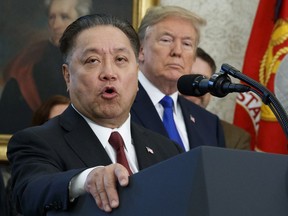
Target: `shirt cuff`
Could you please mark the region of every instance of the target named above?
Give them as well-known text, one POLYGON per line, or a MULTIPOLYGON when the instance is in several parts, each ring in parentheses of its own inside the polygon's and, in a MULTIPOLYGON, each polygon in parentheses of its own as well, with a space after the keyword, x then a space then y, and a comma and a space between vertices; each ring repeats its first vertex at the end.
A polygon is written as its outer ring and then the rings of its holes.
POLYGON ((86 179, 90 172, 94 169, 102 166, 96 166, 98 167, 89 168, 83 171, 77 175, 72 178, 69 184, 69 193, 70 201, 72 202, 73 200, 86 192, 84 187, 85 185, 86 179))

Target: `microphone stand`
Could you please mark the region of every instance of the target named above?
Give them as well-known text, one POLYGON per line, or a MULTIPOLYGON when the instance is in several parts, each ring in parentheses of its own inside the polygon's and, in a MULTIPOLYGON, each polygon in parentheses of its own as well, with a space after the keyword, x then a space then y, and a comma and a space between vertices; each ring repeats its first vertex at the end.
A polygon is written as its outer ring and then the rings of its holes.
POLYGON ((255 93, 261 98, 263 103, 266 105, 268 105, 276 117, 282 128, 285 133, 287 140, 288 138, 288 118, 287 114, 285 110, 273 93, 264 86, 247 76, 242 73, 238 70, 228 64, 222 64, 221 68, 221 72, 225 74, 228 74, 248 84, 254 88, 249 89, 255 93))

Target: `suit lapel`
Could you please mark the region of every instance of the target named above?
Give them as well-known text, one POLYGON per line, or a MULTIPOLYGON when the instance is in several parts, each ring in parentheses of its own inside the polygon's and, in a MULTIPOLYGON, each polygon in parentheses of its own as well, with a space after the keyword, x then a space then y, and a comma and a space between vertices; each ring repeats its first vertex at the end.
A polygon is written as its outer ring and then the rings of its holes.
POLYGON ((153 152, 154 146, 153 148, 153 143, 150 143, 144 138, 147 137, 147 136, 143 130, 133 123, 131 125, 131 131, 133 140, 133 144, 135 148, 136 153, 138 162, 139 170, 141 170, 150 166, 154 164, 154 154, 148 152, 146 148, 150 148, 153 152))
POLYGON ((156 145, 155 144, 155 140, 151 141, 149 139, 149 134, 146 133, 146 130, 136 124, 132 122, 131 123, 131 132, 133 141, 133 145, 134 145, 137 157, 139 169, 140 170, 144 169, 159 162, 159 156, 161 159, 161 155, 159 155, 158 149, 156 145))
POLYGON ((181 108, 185 124, 188 138, 190 147, 190 149, 199 146, 203 143, 200 133, 197 127, 197 121, 201 121, 201 119, 197 119, 195 116, 196 112, 197 111, 192 108, 197 105, 192 104, 192 102, 186 100, 183 96, 179 95, 178 100, 179 103, 181 108))
POLYGON ((99 140, 85 120, 73 109, 71 105, 61 116, 60 119, 60 123, 62 127, 66 130, 65 138, 68 144, 74 152, 83 162, 87 167, 90 167, 100 165, 107 165, 112 163, 112 162, 106 152, 99 140))
POLYGON ((131 109, 131 113, 132 121, 133 121, 143 126, 161 134, 167 137, 168 137, 168 135, 163 125, 162 121, 157 112, 152 102, 147 93, 139 82, 139 88, 138 92, 131 109))
MULTIPOLYGON (((158 114, 152 102, 147 93, 139 81, 139 90, 136 97, 131 110, 131 116, 133 121, 155 132, 157 132, 167 137, 169 137, 158 114)), ((195 105, 191 102, 185 99, 183 96, 179 95, 178 100, 182 111, 186 129, 189 142, 190 148, 193 148, 199 146, 204 142, 200 135, 201 134, 197 127, 197 121, 202 119, 196 119, 195 116, 198 112, 194 108, 195 105)))

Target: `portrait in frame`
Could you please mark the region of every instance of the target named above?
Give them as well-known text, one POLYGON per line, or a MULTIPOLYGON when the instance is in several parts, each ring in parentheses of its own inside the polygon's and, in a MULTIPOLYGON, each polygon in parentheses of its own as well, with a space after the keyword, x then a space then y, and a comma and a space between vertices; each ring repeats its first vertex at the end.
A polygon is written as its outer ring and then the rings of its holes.
MULTIPOLYGON (((47 37, 48 22, 47 9, 44 5, 44 1, 34 0, 21 1, 13 0, 2 0, 0 3, 0 20, 1 24, 0 35, 0 101, 0 109, 3 93, 5 90, 5 86, 9 80, 9 75, 7 71, 8 66, 15 64, 13 60, 21 50, 25 49, 29 44, 33 44, 36 41, 47 37)), ((92 0, 93 4, 92 11, 91 13, 108 13, 130 21, 136 30, 147 8, 159 4, 159 0, 92 0)), ((6 153, 7 149, 7 145, 12 133, 8 133, 0 130, 0 162, 7 162, 6 153)), ((6 119, 2 120, 0 114, 0 124, 5 127, 10 121, 6 119)), ((37 53, 33 55, 26 55, 25 58, 37 57, 37 53)), ((33 88, 31 89, 26 90, 33 92, 33 88)), ((25 74, 21 78, 26 79, 25 74)), ((28 117, 23 114, 23 118, 28 117)), ((32 116, 28 116, 29 119, 32 116)))

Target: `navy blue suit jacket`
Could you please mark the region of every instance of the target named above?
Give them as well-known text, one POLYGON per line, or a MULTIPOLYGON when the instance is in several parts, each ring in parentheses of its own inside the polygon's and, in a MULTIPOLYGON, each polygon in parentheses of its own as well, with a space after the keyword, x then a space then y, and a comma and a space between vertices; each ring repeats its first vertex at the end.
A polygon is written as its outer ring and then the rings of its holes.
MULTIPOLYGON (((9 141, 7 155, 12 167, 12 185, 14 197, 18 208, 25 215, 44 215, 45 211, 54 210, 67 210, 71 204, 69 198, 69 184, 71 178, 87 168, 102 165, 108 165, 112 163, 108 155, 97 137, 87 123, 70 105, 60 116, 54 118, 41 126, 32 127, 16 133, 9 141)), ((139 168, 141 170, 178 154, 183 151, 175 143, 165 137, 131 122, 131 134, 137 157, 139 168), (153 150, 153 153, 148 151, 147 147, 153 150)))
MULTIPOLYGON (((178 99, 183 115, 187 132, 190 148, 191 149, 203 145, 212 146, 225 147, 224 135, 222 127, 219 118, 215 115, 195 104, 184 98, 183 96, 179 95, 178 99)), ((151 100, 149 96, 139 81, 139 90, 136 97, 131 110, 131 116, 133 121, 145 127, 161 134, 167 137, 169 137, 165 129, 161 119, 151 100)))

